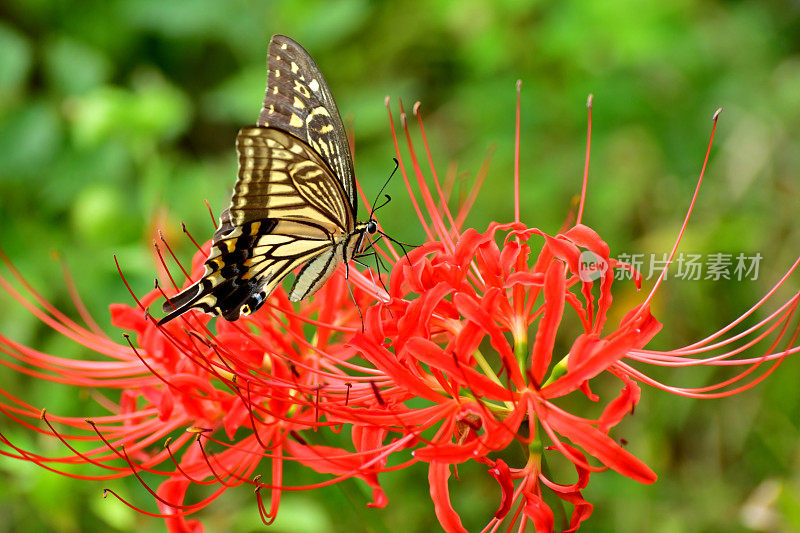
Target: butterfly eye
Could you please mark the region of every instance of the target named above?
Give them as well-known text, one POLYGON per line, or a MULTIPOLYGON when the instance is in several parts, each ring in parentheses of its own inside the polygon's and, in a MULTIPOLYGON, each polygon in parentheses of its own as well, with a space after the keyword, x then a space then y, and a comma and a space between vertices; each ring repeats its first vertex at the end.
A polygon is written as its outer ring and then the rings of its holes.
POLYGON ((373 219, 368 222, 366 229, 369 234, 374 234, 376 233, 378 229, 377 222, 373 219))

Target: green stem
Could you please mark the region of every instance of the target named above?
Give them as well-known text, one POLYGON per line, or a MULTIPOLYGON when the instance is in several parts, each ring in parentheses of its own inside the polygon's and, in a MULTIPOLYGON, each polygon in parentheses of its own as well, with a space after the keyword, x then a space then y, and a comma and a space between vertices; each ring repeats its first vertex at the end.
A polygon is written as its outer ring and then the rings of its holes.
POLYGON ((546 380, 541 386, 542 388, 548 385, 567 373, 568 367, 567 368, 568 362, 569 354, 568 354, 558 362, 553 368, 549 376, 546 380))
POLYGON ((528 356, 527 339, 523 339, 515 342, 514 349, 514 353, 520 370, 524 370, 526 368, 527 354, 528 356))
POLYGON ((480 351, 481 350, 476 350, 473 356, 482 370, 486 376, 498 385, 502 385, 500 380, 485 358, 480 351))

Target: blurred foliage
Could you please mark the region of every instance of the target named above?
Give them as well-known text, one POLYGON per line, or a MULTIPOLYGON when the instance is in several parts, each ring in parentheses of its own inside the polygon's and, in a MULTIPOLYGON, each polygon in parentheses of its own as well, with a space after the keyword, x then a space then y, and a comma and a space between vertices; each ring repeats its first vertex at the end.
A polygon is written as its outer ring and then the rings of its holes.
MULTIPOLYGON (((366 192, 376 191, 391 170, 393 151, 383 104, 384 95, 422 104, 430 145, 441 176, 450 164, 469 183, 492 146, 497 147, 485 185, 469 223, 477 227, 512 218, 514 82, 522 78, 522 219, 551 233, 559 228, 579 187, 583 166, 587 94, 595 93, 592 165, 585 221, 599 231, 617 253, 668 252, 689 201, 702 160, 715 108, 724 107, 708 175, 682 249, 692 253, 760 253, 764 256, 758 281, 736 283, 670 281, 656 301, 655 313, 666 325, 657 346, 681 346, 717 329, 755 303, 800 251, 797 217, 800 203, 800 3, 786 1, 566 2, 454 0, 374 2, 351 0, 289 2, 156 0, 4 0, 0 10, 0 245, 35 287, 60 308, 71 307, 60 264, 68 265, 90 311, 108 327, 108 303, 131 301, 114 267, 114 253, 136 291, 148 291, 155 271, 149 250, 159 227, 184 259, 193 250, 180 231, 181 220, 199 240, 212 232, 204 198, 217 214, 226 205, 235 176, 234 136, 238 128, 255 122, 265 86, 266 43, 273 32, 289 34, 311 51, 324 73, 355 136, 357 175, 366 192)), ((636 414, 616 431, 661 476, 657 485, 646 487, 613 473, 596 474, 586 493, 596 509, 587 531, 800 531, 800 364, 791 359, 757 389, 727 400, 695 402, 647 388, 636 414)), ((163 530, 163 523, 134 514, 120 504, 100 499, 102 483, 75 483, 26 464, 0 460, 0 531, 163 530)), ((415 532, 435 529, 423 468, 384 476, 391 503, 386 510, 366 511, 360 485, 287 495, 275 531, 361 531, 368 522, 415 532)), ((61 354, 86 355, 53 334, 6 297, 1 298, 0 331, 19 341, 61 354)), ((248 491, 233 491, 203 514, 211 531, 260 529, 254 502, 248 491)), ((473 530, 496 509, 496 487, 488 483, 454 483, 454 500, 473 530)), ((56 410, 81 412, 86 401, 1 371, 3 387, 56 410)), ((389 233, 409 242, 423 238, 397 178, 389 189, 396 199, 380 213, 389 233)), ((13 430, 3 419, 0 429, 46 453, 61 454, 58 444, 13 430)), ((711 372, 670 372, 670 383, 696 386, 712 378, 711 372)), ((147 503, 149 496, 136 483, 115 483, 133 499, 147 503)), ((632 291, 616 296, 624 308, 637 300, 632 291)), ((286 474, 302 484, 303 472, 286 474)))

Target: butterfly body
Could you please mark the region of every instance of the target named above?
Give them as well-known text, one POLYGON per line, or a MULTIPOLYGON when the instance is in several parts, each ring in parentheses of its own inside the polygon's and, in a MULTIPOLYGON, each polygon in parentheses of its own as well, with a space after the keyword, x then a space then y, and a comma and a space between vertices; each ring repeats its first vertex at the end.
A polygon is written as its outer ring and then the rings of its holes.
POLYGON ((239 170, 230 207, 222 213, 219 227, 213 237, 203 277, 164 303, 165 317, 160 320, 160 325, 194 308, 231 320, 256 311, 290 272, 302 265, 288 296, 293 301, 299 301, 313 294, 333 273, 338 265, 350 261, 363 247, 366 235, 377 232, 376 221, 356 222, 357 208, 353 165, 339 112, 324 79, 308 53, 297 43, 285 36, 275 35, 269 43, 267 91, 257 125, 240 129, 236 142, 239 170))

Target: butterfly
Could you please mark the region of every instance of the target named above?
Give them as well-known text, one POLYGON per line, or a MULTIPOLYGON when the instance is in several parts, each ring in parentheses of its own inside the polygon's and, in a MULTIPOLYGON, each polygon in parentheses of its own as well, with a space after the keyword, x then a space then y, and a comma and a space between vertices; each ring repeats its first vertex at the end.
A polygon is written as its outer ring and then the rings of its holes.
POLYGON ((236 139, 239 167, 230 207, 222 212, 219 226, 214 234, 202 278, 163 303, 164 317, 157 323, 161 325, 194 308, 233 321, 258 309, 288 274, 303 264, 289 293, 290 301, 299 301, 315 293, 342 263, 346 264, 361 252, 369 236, 379 231, 372 214, 367 222, 357 222, 357 201, 353 164, 342 120, 330 90, 321 72, 307 51, 295 41, 283 35, 273 35, 268 48, 268 78, 265 98, 256 126, 241 128, 236 139))

